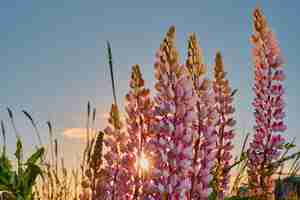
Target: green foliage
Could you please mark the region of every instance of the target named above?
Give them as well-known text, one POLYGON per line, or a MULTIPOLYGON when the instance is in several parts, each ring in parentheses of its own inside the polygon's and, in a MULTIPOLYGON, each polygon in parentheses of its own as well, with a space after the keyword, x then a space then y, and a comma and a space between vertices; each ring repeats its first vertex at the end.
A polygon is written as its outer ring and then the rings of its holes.
POLYGON ((23 157, 22 152, 23 152, 21 140, 18 137, 16 144, 16 150, 15 154, 17 165, 17 169, 15 169, 9 160, 6 154, 2 154, 0 161, 0 191, 5 191, 10 195, 10 199, 21 200, 32 200, 34 197, 32 189, 36 182, 37 176, 42 175, 42 171, 39 165, 39 162, 43 156, 45 151, 43 147, 38 149, 24 162, 22 161, 23 157))
POLYGON ((213 191, 209 196, 208 200, 217 200, 217 195, 215 191, 213 191))

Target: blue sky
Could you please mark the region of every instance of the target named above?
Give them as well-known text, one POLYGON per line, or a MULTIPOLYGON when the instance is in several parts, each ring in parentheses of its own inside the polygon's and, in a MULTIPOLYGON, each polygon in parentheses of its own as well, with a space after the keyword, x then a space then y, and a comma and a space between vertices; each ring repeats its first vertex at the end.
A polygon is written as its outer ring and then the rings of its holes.
POLYGON ((153 87, 154 82, 153 65, 155 51, 158 47, 166 31, 170 25, 175 25, 177 29, 177 47, 181 54, 181 62, 186 58, 186 40, 189 32, 196 32, 210 71, 213 63, 214 54, 220 49, 223 54, 225 66, 233 88, 239 89, 235 102, 237 111, 236 116, 238 122, 236 143, 238 144, 247 131, 251 131, 253 124, 252 109, 250 105, 253 98, 251 89, 253 81, 249 37, 252 31, 251 12, 257 4, 261 6, 280 43, 285 61, 285 70, 287 74, 286 86, 287 116, 286 120, 288 127, 287 138, 297 137, 297 143, 300 147, 300 137, 296 135, 300 129, 299 117, 300 111, 298 103, 300 99, 299 69, 300 61, 296 53, 300 50, 300 43, 297 37, 300 33, 298 24, 300 17, 297 13, 300 8, 300 1, 221 1, 214 0, 168 1, 161 1, 157 0, 147 1, 136 0, 120 1, 113 0, 109 1, 97 0, 84 1, 80 0, 25 1, 3 0, 0 7, 0 81, 0 119, 4 120, 9 133, 9 149, 13 151, 15 142, 5 109, 8 105, 15 113, 17 126, 22 135, 25 145, 28 150, 32 149, 35 139, 32 129, 21 113, 22 108, 28 110, 38 122, 45 142, 47 138, 45 122, 49 119, 53 122, 56 134, 59 135, 68 159, 73 160, 81 153, 79 149, 82 140, 62 137, 63 129, 82 128, 85 124, 85 113, 87 101, 90 100, 98 109, 97 127, 105 127, 105 113, 109 110, 112 99, 110 81, 105 48, 105 40, 110 40, 112 44, 117 83, 118 99, 122 100, 128 88, 128 80, 132 64, 140 64, 145 78, 149 87, 153 87))

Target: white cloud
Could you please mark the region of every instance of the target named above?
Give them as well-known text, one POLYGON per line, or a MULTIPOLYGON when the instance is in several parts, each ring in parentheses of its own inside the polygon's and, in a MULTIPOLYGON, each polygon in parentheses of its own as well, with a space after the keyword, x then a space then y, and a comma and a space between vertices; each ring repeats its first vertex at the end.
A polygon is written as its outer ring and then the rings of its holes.
POLYGON ((63 135, 68 138, 77 139, 85 139, 86 137, 86 129, 84 128, 68 128, 63 131, 63 135))

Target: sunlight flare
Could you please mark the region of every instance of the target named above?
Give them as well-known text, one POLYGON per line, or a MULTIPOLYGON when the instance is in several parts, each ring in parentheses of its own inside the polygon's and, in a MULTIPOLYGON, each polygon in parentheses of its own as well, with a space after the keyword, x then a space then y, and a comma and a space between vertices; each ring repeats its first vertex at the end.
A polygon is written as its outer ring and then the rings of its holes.
POLYGON ((142 153, 140 157, 138 159, 136 164, 137 168, 142 170, 143 172, 148 171, 150 167, 150 163, 148 159, 144 153, 142 153))

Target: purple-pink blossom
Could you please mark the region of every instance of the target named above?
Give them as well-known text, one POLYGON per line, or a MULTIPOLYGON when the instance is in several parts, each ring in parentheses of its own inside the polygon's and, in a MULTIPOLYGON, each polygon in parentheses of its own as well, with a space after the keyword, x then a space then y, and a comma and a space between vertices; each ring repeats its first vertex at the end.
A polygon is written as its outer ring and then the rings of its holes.
POLYGON ((235 110, 233 106, 233 92, 226 77, 226 73, 224 70, 224 66, 221 54, 219 51, 216 55, 215 59, 214 76, 213 87, 215 95, 215 99, 216 103, 215 107, 218 113, 218 121, 216 125, 216 133, 218 138, 216 147, 217 151, 216 160, 214 168, 214 174, 213 187, 219 200, 223 200, 225 196, 225 192, 228 191, 228 186, 230 179, 230 173, 229 169, 231 164, 232 157, 232 152, 233 146, 232 141, 235 135, 234 131, 234 127, 236 123, 233 117, 235 110))
POLYGON ((157 156, 155 162, 153 185, 157 190, 157 199, 161 199, 163 196, 167 196, 167 199, 177 200, 182 199, 187 199, 189 194, 189 190, 191 186, 189 175, 192 170, 192 164, 193 148, 192 143, 193 133, 192 124, 196 117, 194 109, 197 100, 193 88, 193 84, 191 79, 188 75, 187 69, 183 65, 179 64, 177 52, 175 46, 175 28, 171 26, 156 56, 155 69, 155 76, 157 81, 155 85, 157 93, 155 97, 155 125, 156 135, 153 142, 157 150, 157 156))
POLYGON ((187 68, 193 81, 194 90, 197 96, 197 100, 195 108, 196 114, 196 119, 193 126, 194 131, 193 136, 194 140, 193 145, 193 170, 191 174, 191 180, 190 199, 194 199, 207 200, 212 190, 210 184, 212 180, 212 170, 216 156, 216 142, 217 138, 214 126, 216 122, 216 112, 214 108, 215 104, 214 95, 211 86, 210 81, 205 77, 206 67, 203 63, 203 60, 200 47, 199 46, 195 34, 193 34, 189 37, 188 44, 188 57, 186 63, 187 68))
POLYGON ((254 65, 255 77, 254 89, 255 97, 253 102, 255 119, 256 124, 254 128, 255 132, 248 151, 249 162, 248 163, 248 175, 250 186, 252 193, 259 196, 263 199, 268 199, 272 192, 272 175, 276 169, 272 169, 272 171, 267 172, 270 164, 280 156, 282 149, 282 145, 285 141, 283 137, 279 134, 284 132, 287 128, 283 120, 285 116, 283 94, 284 96, 284 90, 282 82, 285 78, 282 65, 282 59, 278 43, 274 35, 268 26, 265 18, 259 8, 255 9, 253 14, 254 24, 254 32, 252 36, 254 65))

